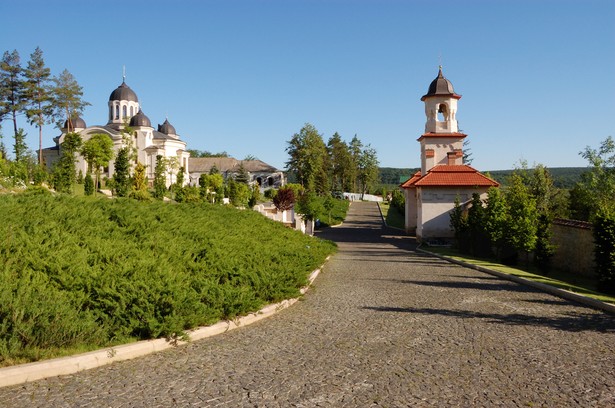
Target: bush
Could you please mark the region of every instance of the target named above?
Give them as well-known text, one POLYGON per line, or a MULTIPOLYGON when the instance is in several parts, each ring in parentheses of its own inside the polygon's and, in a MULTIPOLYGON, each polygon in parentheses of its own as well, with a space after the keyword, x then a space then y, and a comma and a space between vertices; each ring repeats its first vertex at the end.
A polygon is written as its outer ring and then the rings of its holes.
POLYGON ((403 192, 398 189, 394 189, 392 193, 391 207, 395 208, 400 214, 405 214, 405 196, 403 192))
POLYGON ((21 361, 31 361, 49 355, 50 350, 103 347, 135 339, 147 339, 180 335, 187 329, 255 311, 262 305, 299 295, 299 288, 306 284, 308 275, 335 249, 332 243, 305 236, 257 213, 204 203, 188 203, 172 205, 158 201, 143 202, 127 199, 106 200, 47 194, 0 195, 0 235, 7 238, 0 241, 0 295, 4 301, 0 303, 0 365, 21 361))
POLYGON ((602 212, 596 215, 594 223, 595 256, 596 272, 598 279, 598 290, 610 294, 615 294, 615 216, 602 212))
POLYGON ((84 193, 86 196, 93 195, 95 190, 94 186, 94 182, 90 173, 87 173, 84 179, 84 193))

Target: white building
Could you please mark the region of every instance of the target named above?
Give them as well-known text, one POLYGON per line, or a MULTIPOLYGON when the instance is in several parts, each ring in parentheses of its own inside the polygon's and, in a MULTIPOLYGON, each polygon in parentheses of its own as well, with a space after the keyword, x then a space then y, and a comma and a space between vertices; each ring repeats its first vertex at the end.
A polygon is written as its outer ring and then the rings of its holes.
MULTIPOLYGON (((128 138, 136 149, 137 161, 147 166, 147 175, 149 182, 153 183, 157 155, 177 163, 176 170, 167 174, 167 186, 176 181, 176 175, 180 167, 184 168, 186 184, 189 176, 189 154, 186 150, 186 143, 179 138, 174 127, 166 120, 155 130, 150 120, 142 111, 136 93, 123 81, 121 85, 111 93, 108 103, 108 121, 106 125, 87 127, 84 121, 80 118, 72 119, 70 125, 66 121, 60 136, 54 138, 55 146, 43 150, 43 159, 49 171, 59 158, 61 154, 61 146, 67 133, 71 131, 79 133, 84 142, 96 134, 104 134, 109 136, 113 142, 115 154, 125 145, 126 138, 128 138), (123 132, 126 122, 134 131, 129 135, 123 132)), ((87 164, 80 154, 76 162, 76 171, 86 174, 87 164)), ((114 161, 111 161, 108 167, 104 169, 102 176, 112 177, 114 173, 114 161)))
POLYGON ((243 169, 247 174, 249 184, 257 183, 260 187, 262 191, 272 188, 278 188, 282 186, 286 183, 285 177, 283 172, 268 164, 259 160, 240 160, 230 157, 216 157, 196 158, 192 157, 189 159, 190 173, 190 184, 198 186, 200 176, 203 174, 208 174, 215 168, 217 172, 223 175, 224 179, 235 178, 243 169))
POLYGON ((452 84, 443 75, 441 66, 438 75, 431 83, 427 93, 421 99, 425 105, 426 122, 425 131, 419 138, 421 157, 421 169, 400 186, 404 189, 406 202, 405 215, 405 228, 408 233, 414 233, 419 241, 435 239, 451 239, 454 234, 450 226, 450 212, 454 207, 455 198, 459 198, 461 204, 467 204, 471 199, 473 193, 478 192, 484 198, 489 187, 498 186, 497 182, 483 175, 473 168, 463 163, 463 140, 467 135, 459 132, 456 116, 457 112, 457 104, 461 96, 455 93, 452 84))

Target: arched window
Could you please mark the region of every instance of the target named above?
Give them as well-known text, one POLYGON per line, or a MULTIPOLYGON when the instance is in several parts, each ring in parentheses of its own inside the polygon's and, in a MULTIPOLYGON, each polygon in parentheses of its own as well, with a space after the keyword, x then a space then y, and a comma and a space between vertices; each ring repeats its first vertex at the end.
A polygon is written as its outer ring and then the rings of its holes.
POLYGON ((130 110, 130 117, 134 116, 133 112, 133 108, 131 105, 130 110))
POLYGON ((120 110, 119 109, 119 105, 116 104, 115 109, 115 119, 118 120, 119 118, 119 114, 120 110))
POLYGON ((122 111, 122 112, 124 119, 127 115, 127 107, 128 106, 124 105, 122 111))
POLYGON ((438 110, 437 121, 442 122, 449 119, 448 118, 449 114, 448 113, 448 108, 446 104, 440 104, 438 108, 438 110))

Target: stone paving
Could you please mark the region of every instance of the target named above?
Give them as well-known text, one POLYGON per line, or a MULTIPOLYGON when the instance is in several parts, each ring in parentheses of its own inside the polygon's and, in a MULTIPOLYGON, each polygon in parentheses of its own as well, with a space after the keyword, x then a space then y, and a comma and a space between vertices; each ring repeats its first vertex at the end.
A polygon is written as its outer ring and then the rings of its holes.
POLYGON ((615 407, 615 317, 525 287, 414 252, 411 240, 381 226, 376 204, 354 202, 345 225, 325 231, 322 235, 338 242, 339 251, 326 266, 302 301, 266 320, 211 338, 153 355, 71 375, 0 389, 0 407, 422 407, 473 406, 532 407, 615 407))

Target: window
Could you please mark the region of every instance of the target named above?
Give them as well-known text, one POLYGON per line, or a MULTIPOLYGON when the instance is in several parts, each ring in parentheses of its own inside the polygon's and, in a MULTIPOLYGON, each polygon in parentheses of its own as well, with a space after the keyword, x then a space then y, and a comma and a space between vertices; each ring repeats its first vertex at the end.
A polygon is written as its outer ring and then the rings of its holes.
POLYGON ((130 117, 134 116, 133 109, 132 105, 130 108, 130 117))
POLYGON ((124 119, 127 115, 127 107, 128 106, 124 105, 122 111, 122 112, 124 119))
POLYGON ((115 108, 115 118, 116 120, 119 119, 119 105, 116 105, 115 108))

